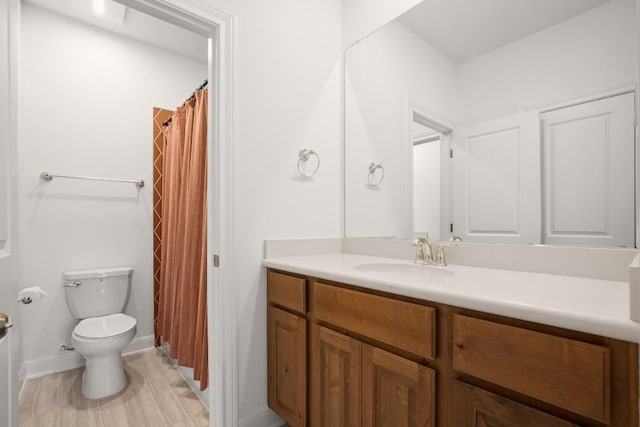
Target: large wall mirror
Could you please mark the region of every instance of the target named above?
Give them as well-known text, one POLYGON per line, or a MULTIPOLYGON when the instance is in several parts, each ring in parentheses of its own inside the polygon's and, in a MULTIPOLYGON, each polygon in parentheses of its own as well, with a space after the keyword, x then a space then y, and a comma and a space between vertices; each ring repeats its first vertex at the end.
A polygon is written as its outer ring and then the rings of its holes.
POLYGON ((426 0, 346 50, 345 105, 345 235, 351 237, 428 238, 441 241, 455 235, 472 242, 635 247, 635 119, 638 52, 638 26, 635 0, 426 0), (381 166, 372 172, 371 164, 381 166))

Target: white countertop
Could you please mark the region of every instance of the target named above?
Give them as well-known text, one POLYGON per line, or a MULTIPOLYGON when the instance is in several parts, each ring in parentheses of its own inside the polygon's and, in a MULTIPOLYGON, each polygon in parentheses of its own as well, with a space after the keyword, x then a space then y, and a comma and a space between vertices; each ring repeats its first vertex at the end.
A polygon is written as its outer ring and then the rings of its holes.
POLYGON ((333 253, 307 256, 272 258, 265 259, 262 264, 267 267, 366 288, 525 320, 619 339, 638 343, 640 338, 640 325, 629 318, 629 282, 616 281, 455 265, 440 267, 416 265, 409 261, 395 259, 343 253, 333 253))

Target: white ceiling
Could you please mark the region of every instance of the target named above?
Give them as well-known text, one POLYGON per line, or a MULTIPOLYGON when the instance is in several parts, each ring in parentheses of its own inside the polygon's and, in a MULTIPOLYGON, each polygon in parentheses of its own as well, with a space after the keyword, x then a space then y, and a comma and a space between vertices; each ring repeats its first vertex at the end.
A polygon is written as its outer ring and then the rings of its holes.
POLYGON ((412 30, 432 46, 457 63, 488 52, 563 21, 605 3, 610 0, 425 0, 399 18, 401 22, 412 30))
POLYGON ((204 63, 207 59, 207 50, 208 42, 207 38, 136 10, 121 5, 110 0, 104 0, 105 8, 105 14, 101 16, 97 15, 93 12, 93 0, 25 0, 25 1, 84 22, 154 46, 159 47, 204 63))

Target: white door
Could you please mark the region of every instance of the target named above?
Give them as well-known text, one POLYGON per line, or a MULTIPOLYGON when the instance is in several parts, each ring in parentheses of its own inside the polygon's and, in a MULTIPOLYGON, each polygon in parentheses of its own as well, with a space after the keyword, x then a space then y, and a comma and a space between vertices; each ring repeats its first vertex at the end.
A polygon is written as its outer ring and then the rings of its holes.
MULTIPOLYGON (((16 262, 14 237, 16 228, 15 181, 15 89, 14 80, 17 75, 14 60, 17 32, 19 0, 0 0, 0 312, 9 315, 10 321, 14 321, 17 314, 17 307, 15 289, 15 268, 16 262)), ((0 340, 0 426, 18 427, 17 399, 18 395, 18 376, 17 355, 18 345, 16 331, 9 328, 0 340)), ((0 329, 4 329, 1 323, 0 329)))
POLYGON ((574 245, 634 247, 635 224, 634 219, 634 110, 634 94, 630 93, 548 112, 541 115, 544 139, 544 243, 574 245))
POLYGON ((454 149, 452 163, 452 202, 453 234, 462 237, 464 241, 500 243, 540 243, 541 235, 540 154, 540 135, 539 116, 537 111, 531 111, 471 125, 461 126, 453 130, 454 149))

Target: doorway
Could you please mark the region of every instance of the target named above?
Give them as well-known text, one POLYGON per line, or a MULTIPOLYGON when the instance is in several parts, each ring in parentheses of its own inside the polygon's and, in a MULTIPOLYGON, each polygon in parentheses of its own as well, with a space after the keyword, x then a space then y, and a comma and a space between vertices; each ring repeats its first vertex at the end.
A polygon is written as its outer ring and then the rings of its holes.
POLYGON ((418 109, 411 108, 410 135, 410 156, 411 162, 410 166, 412 187, 411 202, 411 225, 410 236, 415 237, 427 238, 435 241, 448 239, 449 233, 449 165, 450 151, 449 146, 451 127, 418 109))
MULTIPOLYGON (((167 5, 165 1, 127 0, 122 3, 209 37, 208 48, 208 78, 211 83, 211 94, 209 127, 216 130, 209 136, 209 178, 208 195, 212 207, 208 212, 210 228, 207 246, 210 260, 215 253, 222 260, 230 260, 231 234, 230 220, 231 216, 231 182, 230 165, 232 117, 231 99, 232 63, 232 29, 233 17, 209 6, 198 4, 167 5)), ((231 282, 230 262, 214 269, 212 263, 208 263, 210 272, 208 276, 209 338, 212 348, 217 348, 216 354, 210 354, 209 361, 211 376, 216 378, 210 394, 210 407, 214 415, 211 420, 211 425, 233 425, 237 423, 237 400, 234 393, 236 380, 235 363, 235 330, 236 314, 233 309, 235 296, 231 288, 218 284, 231 282)), ((18 42, 17 38, 0 39, 3 43, 0 63, 15 66, 18 42)), ((8 13, 0 24, 3 31, 17 26, 18 13, 8 13)), ((0 98, 3 110, 14 111, 18 101, 10 96, 0 98)), ((11 90, 15 89, 15 80, 19 73, 7 66, 11 90)), ((17 371, 23 362, 18 355, 13 362, 13 370, 17 371)), ((8 2, 19 12, 20 4, 18 0, 8 2)), ((10 389, 10 395, 18 394, 15 384, 10 389)), ((11 294, 18 290, 18 285, 12 282, 11 294)), ((17 418, 10 423, 17 426, 17 418)), ((13 137, 10 142, 16 143, 13 137)), ((10 120, 16 120, 7 115, 10 120)))

